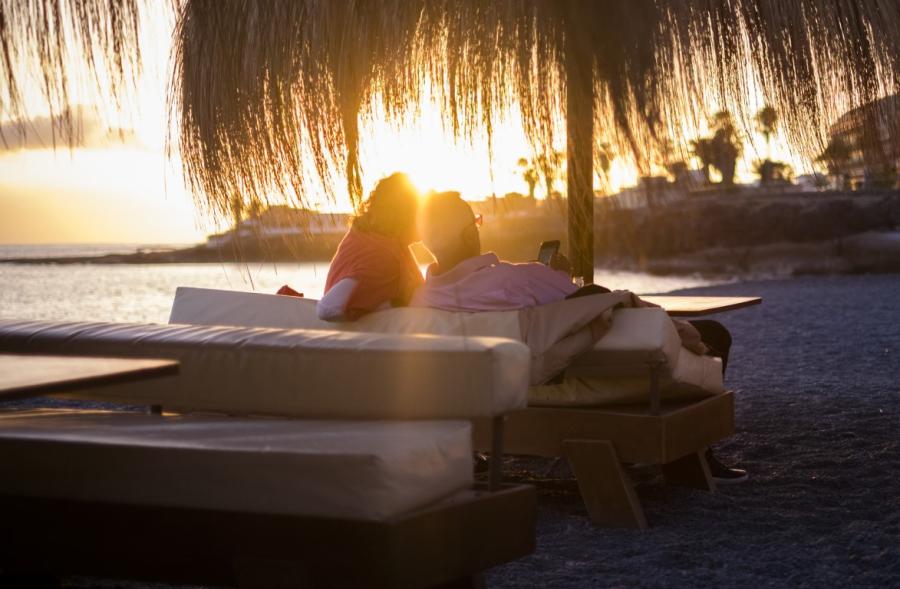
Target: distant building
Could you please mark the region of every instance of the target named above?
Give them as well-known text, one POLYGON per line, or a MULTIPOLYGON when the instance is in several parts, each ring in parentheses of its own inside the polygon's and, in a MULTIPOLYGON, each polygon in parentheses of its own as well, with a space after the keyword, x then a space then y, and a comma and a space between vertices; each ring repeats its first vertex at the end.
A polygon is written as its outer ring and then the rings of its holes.
POLYGON ((475 213, 483 214, 485 217, 496 216, 532 216, 536 214, 538 205, 536 199, 527 196, 516 192, 510 192, 501 197, 492 196, 480 201, 469 201, 469 203, 475 213))
POLYGON ((665 176, 644 176, 639 179, 639 185, 622 189, 618 194, 598 197, 615 207, 624 209, 653 208, 667 205, 683 199, 687 195, 684 187, 676 183, 670 182, 665 176))
POLYGON ((900 95, 891 95, 849 111, 840 117, 830 130, 831 141, 841 141, 850 148, 850 156, 843 169, 844 180, 851 188, 900 187, 898 183, 898 171, 900 171, 900 95))
POLYGON ((340 213, 323 213, 314 210, 293 208, 285 205, 275 205, 258 214, 242 220, 237 227, 225 232, 208 237, 206 246, 210 248, 218 248, 231 243, 235 238, 264 240, 279 237, 318 237, 343 235, 349 227, 351 215, 340 213))
POLYGON ((794 179, 795 185, 802 191, 808 192, 821 190, 829 187, 829 181, 827 177, 819 173, 813 172, 813 173, 797 175, 794 179))

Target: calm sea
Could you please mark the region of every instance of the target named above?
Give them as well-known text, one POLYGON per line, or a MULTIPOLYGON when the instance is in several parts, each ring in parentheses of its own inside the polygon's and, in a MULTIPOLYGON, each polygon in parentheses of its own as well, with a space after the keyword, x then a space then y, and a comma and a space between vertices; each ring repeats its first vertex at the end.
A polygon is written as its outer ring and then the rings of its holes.
MULTIPOLYGON (((321 297, 329 264, 321 263, 240 264, 93 265, 0 264, 0 318, 9 319, 76 320, 167 323, 173 295, 177 286, 188 286, 273 293, 285 283, 309 297, 321 297)), ((595 280, 611 288, 629 289, 640 294, 661 293, 686 288, 709 285, 712 281, 695 277, 662 277, 630 272, 608 272, 598 267, 595 280)), ((111 253, 127 253, 156 246, 124 245, 66 245, 36 246, 0 245, 0 258, 28 258, 100 255, 111 253)))

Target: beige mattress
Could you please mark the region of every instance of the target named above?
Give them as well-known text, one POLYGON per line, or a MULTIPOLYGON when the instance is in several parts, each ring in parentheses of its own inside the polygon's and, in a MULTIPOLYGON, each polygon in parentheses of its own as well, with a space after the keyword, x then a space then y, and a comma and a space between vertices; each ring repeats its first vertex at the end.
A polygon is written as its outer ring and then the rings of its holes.
POLYGON ((0 414, 0 490, 31 496, 236 511, 383 521, 432 503, 472 485, 472 453, 470 423, 461 421, 379 422, 246 419, 205 416, 156 416, 140 414, 48 410, 0 414))
MULTIPOLYGON (((561 384, 532 386, 528 389, 528 404, 534 406, 595 406, 649 402, 649 367, 651 363, 658 365, 663 400, 696 399, 721 393, 725 390, 719 358, 699 356, 682 347, 677 330, 666 312, 657 308, 624 308, 615 311, 610 329, 593 349, 574 359, 565 372, 566 379, 561 384)), ((431 333, 435 334, 497 336, 520 340, 517 311, 478 313, 454 313, 433 309, 399 308, 373 313, 354 323, 324 323, 316 316, 314 300, 249 293, 179 287, 174 300, 170 322, 187 324, 303 327, 395 333, 431 333)))
POLYGON ((0 350, 18 353, 157 358, 174 358, 180 361, 179 375, 161 379, 103 387, 70 393, 74 397, 146 405, 160 404, 172 410, 332 419, 457 419, 494 416, 525 407, 530 358, 526 345, 507 339, 480 337, 452 337, 290 329, 268 329, 216 326, 27 321, 0 320, 0 350))

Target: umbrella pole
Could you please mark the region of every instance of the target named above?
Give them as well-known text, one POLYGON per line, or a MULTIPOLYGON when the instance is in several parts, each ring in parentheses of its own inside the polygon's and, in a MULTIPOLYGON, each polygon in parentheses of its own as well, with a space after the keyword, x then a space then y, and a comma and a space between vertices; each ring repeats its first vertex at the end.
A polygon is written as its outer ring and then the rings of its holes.
POLYGON ((568 214, 568 250, 575 276, 582 276, 585 284, 593 283, 593 228, 594 222, 593 163, 593 69, 591 60, 585 57, 591 53, 579 49, 576 40, 585 38, 575 30, 579 25, 579 19, 569 18, 569 34, 566 46, 567 109, 566 114, 567 136, 567 192, 568 214))

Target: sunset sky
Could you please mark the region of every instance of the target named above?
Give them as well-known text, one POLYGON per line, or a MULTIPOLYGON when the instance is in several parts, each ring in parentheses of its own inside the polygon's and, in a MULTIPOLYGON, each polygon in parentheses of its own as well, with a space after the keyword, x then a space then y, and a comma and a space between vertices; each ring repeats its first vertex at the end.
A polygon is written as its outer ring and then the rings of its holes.
MULTIPOLYGON (((96 110, 89 105, 82 107, 83 145, 73 148, 58 146, 53 150, 49 118, 39 116, 29 122, 24 138, 8 121, 0 121, 7 145, 0 144, 0 243, 181 243, 201 241, 205 235, 217 229, 198 216, 179 174, 180 162, 167 160, 164 151, 166 126, 165 87, 169 43, 162 41, 150 50, 144 48, 145 64, 135 103, 116 113, 103 106, 96 110), (127 129, 124 133, 108 131, 110 127, 127 129)), ((407 171, 420 189, 459 189, 467 199, 481 199, 493 193, 501 195, 511 191, 527 192, 516 161, 529 153, 521 128, 515 121, 500 121, 495 129, 493 162, 489 158, 485 139, 470 144, 455 144, 442 128, 438 111, 426 103, 418 120, 409 120, 397 130, 379 122, 362 130, 361 154, 364 167, 364 188, 368 191, 377 179, 394 171, 407 171)), ((636 183, 637 171, 621 159, 614 161, 610 179, 613 190, 636 183)), ((748 144, 743 167, 739 167, 739 180, 749 180, 748 162, 761 155, 748 144)), ((349 211, 348 200, 319 204, 321 209, 349 211)), ((166 40, 170 37, 163 23, 149 23, 156 29, 151 38, 166 40)), ((789 160, 783 147, 776 144, 773 156, 789 160)), ((751 136, 757 146, 764 144, 758 136, 751 136)), ((544 196, 540 184, 537 196, 544 196)))

